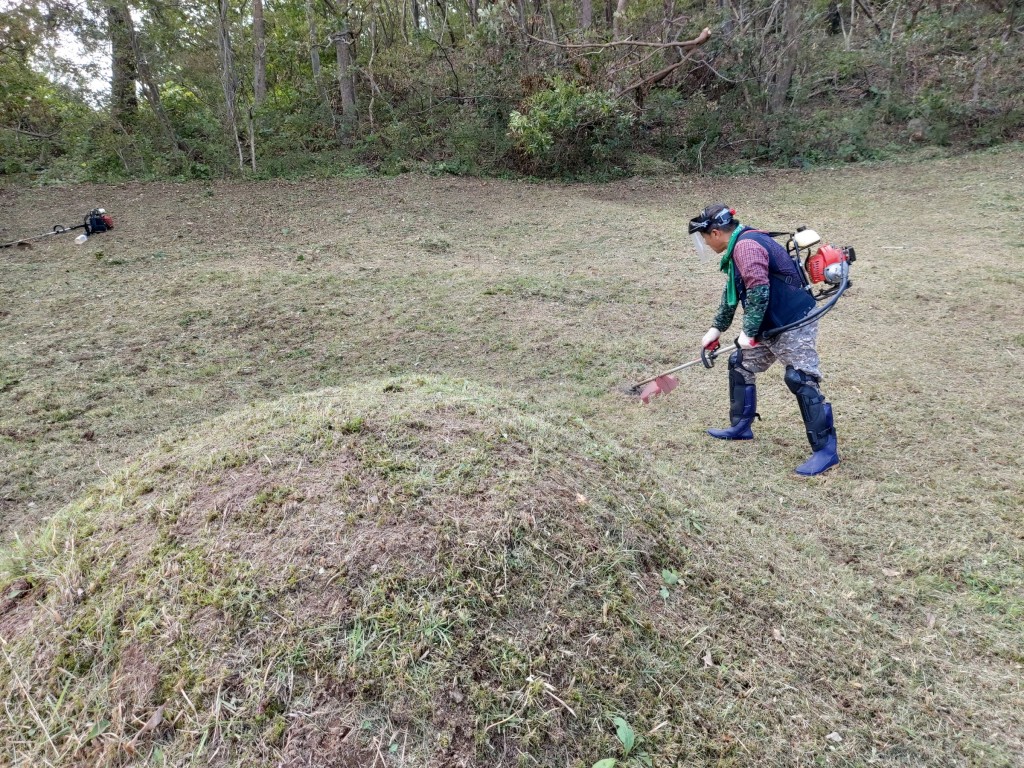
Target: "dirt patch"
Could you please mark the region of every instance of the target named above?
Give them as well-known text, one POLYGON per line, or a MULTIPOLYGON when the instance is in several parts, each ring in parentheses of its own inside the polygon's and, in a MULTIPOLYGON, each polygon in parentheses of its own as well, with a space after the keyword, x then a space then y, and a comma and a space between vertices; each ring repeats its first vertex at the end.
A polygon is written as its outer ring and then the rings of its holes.
POLYGON ((128 715, 152 709, 157 703, 154 698, 159 680, 160 669, 150 654, 138 643, 131 643, 121 651, 119 662, 110 685, 113 701, 126 706, 128 715))
POLYGON ((266 464, 251 464, 244 467, 227 469, 212 483, 204 483, 194 493, 188 507, 191 514, 184 515, 181 525, 175 533, 186 534, 188 526, 193 526, 199 521, 199 517, 206 516, 212 519, 240 512, 250 504, 260 490, 267 486, 273 479, 267 480, 271 471, 266 464))
POLYGON ((16 580, 1 591, 0 602, 0 638, 5 642, 11 641, 30 626, 37 602, 45 596, 45 590, 42 586, 36 587, 26 579, 22 578, 16 580))
POLYGON ((194 612, 188 619, 188 632, 205 644, 215 642, 217 638, 223 635, 227 620, 221 609, 213 606, 203 606, 194 612))
POLYGON ((304 714, 295 718, 286 731, 279 765, 283 768, 365 768, 384 758, 379 746, 365 746, 358 743, 359 730, 356 726, 346 724, 344 718, 347 713, 340 709, 321 711, 314 714, 304 714))
MULTIPOLYGON (((491 425, 457 410, 440 407, 385 431, 364 426, 342 437, 343 444, 312 460, 294 460, 271 465, 267 460, 229 469, 201 482, 173 528, 175 539, 196 544, 215 534, 221 550, 251 562, 277 565, 283 570, 302 563, 302 570, 327 571, 355 587, 382 573, 400 573, 406 578, 427 578, 438 572, 439 537, 457 537, 464 547, 479 547, 499 539, 510 523, 507 500, 486 483, 472 482, 454 492, 450 484, 427 482, 434 467, 463 462, 460 446, 471 443, 478 452, 494 430, 491 425)), ((486 449, 487 461, 512 477, 528 465, 531 448, 520 441, 506 438, 486 449)), ((546 501, 524 513, 534 521, 542 509, 575 502, 575 492, 545 484, 535 490, 546 501)))

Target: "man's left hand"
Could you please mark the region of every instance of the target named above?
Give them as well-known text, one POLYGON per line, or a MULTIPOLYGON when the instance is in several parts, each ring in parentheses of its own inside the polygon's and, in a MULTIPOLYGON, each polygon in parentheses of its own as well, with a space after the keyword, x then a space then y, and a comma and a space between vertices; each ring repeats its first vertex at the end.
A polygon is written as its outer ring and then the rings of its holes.
POLYGON ((745 332, 742 331, 736 342, 739 348, 744 349, 751 349, 757 346, 760 343, 746 335, 745 332))

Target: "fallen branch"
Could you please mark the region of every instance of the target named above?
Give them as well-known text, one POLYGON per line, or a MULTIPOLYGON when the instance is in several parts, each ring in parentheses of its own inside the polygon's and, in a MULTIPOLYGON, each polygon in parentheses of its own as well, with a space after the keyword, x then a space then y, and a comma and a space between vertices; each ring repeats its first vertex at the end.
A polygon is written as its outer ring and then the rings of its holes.
POLYGON ((691 61, 691 57, 688 55, 677 62, 672 64, 659 71, 645 78, 638 80, 622 89, 616 94, 616 98, 620 98, 630 92, 644 87, 644 86, 656 84, 664 79, 673 72, 684 64, 691 61))
POLYGON ((47 140, 52 138, 60 133, 60 131, 53 131, 55 132, 45 134, 27 130, 14 126, 0 125, 0 129, 15 132, 15 133, 39 139, 47 140))
POLYGON ((602 43, 585 44, 561 43, 534 36, 524 30, 524 34, 529 38, 537 42, 563 49, 584 49, 599 50, 617 47, 628 46, 666 49, 671 48, 695 48, 707 42, 711 36, 710 28, 705 28, 697 37, 687 41, 678 41, 662 43, 647 41, 625 40, 602 43))
POLYGON ((683 65, 691 61, 695 49, 710 38, 710 32, 706 27, 700 37, 693 39, 701 41, 690 47, 686 54, 681 59, 646 77, 638 79, 618 92, 615 98, 620 98, 626 94, 639 89, 659 83, 683 65))

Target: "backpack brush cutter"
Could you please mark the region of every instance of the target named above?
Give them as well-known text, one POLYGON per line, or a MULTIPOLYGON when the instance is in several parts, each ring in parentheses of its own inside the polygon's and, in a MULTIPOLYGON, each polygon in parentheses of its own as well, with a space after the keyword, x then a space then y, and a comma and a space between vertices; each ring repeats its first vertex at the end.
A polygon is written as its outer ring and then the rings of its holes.
MULTIPOLYGON (((800 319, 787 325, 776 328, 763 336, 768 339, 774 338, 783 333, 809 324, 818 320, 830 311, 851 284, 849 276, 850 266, 856 259, 855 249, 850 246, 838 247, 828 244, 822 244, 815 250, 811 250, 821 242, 820 236, 813 230, 801 227, 793 234, 781 232, 768 232, 771 237, 788 236, 786 249, 798 268, 805 290, 818 302, 830 299, 800 319)), ((672 374, 701 363, 708 369, 713 368, 715 357, 736 350, 738 343, 722 348, 716 343, 710 347, 702 350, 700 358, 688 362, 636 383, 629 389, 629 393, 639 397, 643 404, 648 404, 652 398, 659 394, 667 394, 679 386, 679 380, 672 374)))
POLYGON ((83 223, 71 226, 55 225, 51 231, 38 235, 11 241, 0 244, 0 249, 14 247, 31 249, 32 242, 57 235, 65 234, 81 229, 86 231, 75 240, 80 244, 85 242, 90 235, 107 231, 114 228, 114 223, 111 216, 102 208, 96 208, 84 216, 83 223))

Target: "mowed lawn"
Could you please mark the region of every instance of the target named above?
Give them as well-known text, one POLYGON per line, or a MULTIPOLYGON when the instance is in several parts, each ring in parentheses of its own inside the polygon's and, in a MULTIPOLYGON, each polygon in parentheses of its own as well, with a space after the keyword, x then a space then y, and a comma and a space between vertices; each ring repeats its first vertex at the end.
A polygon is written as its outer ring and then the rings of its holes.
MULTIPOLYGON (((6 539, 28 535, 84 489, 146 450, 165 432, 185 433, 211 417, 283 395, 419 373, 462 377, 509 392, 533 413, 564 423, 580 422, 647 458, 672 486, 701 501, 690 513, 739 579, 778 610, 778 633, 750 642, 771 643, 774 654, 807 653, 800 632, 839 605, 871 616, 884 635, 852 637, 848 647, 811 649, 817 666, 856 667, 883 643, 893 666, 913 680, 913 700, 896 701, 877 717, 898 721, 904 708, 935 715, 928 727, 907 733, 903 752, 843 751, 842 733, 828 747, 847 763, 924 764, 1021 765, 1024 752, 1024 427, 1024 304, 1024 148, 1007 149, 957 158, 733 178, 638 179, 599 186, 417 177, 298 182, 153 184, 0 190, 8 215, 0 240, 40 233, 103 205, 118 225, 79 247, 71 234, 0 252, 0 527, 6 539), (739 445, 712 441, 703 430, 728 421, 727 365, 683 372, 679 389, 645 408, 623 393, 631 382, 695 356, 721 293, 722 275, 693 255, 685 224, 705 204, 731 203, 743 222, 776 230, 810 225, 829 242, 857 247, 852 289, 822 324, 823 387, 835 409, 842 465, 817 479, 797 479, 791 472, 809 451, 795 401, 774 368, 762 377, 756 440, 739 445)), ((885 685, 889 663, 862 670, 860 685, 885 685)), ((781 687, 772 702, 811 718, 781 687)), ((825 692, 841 708, 844 690, 825 692)))

